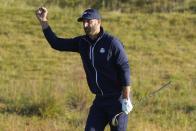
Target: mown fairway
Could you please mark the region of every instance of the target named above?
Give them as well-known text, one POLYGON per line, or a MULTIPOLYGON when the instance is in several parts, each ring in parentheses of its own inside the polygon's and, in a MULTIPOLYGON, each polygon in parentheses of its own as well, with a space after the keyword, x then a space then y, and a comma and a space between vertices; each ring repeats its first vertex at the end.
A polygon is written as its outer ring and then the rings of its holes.
MULTIPOLYGON (((27 6, 16 2, 16 5, 8 6, 5 4, 0 4, 0 131, 83 131, 88 111, 94 97, 88 89, 81 61, 79 55, 75 53, 59 52, 52 49, 44 38, 41 28, 35 16, 35 6, 27 6)), ((172 81, 171 87, 163 90, 143 103, 134 110, 130 115, 129 120, 128 131, 192 131, 196 130, 196 15, 190 12, 178 13, 152 13, 154 14, 138 13, 127 14, 117 12, 101 11, 103 18, 103 26, 106 31, 118 37, 124 43, 131 67, 132 73, 134 103, 156 89, 166 82, 172 81)), ((56 6, 49 6, 49 22, 52 28, 59 37, 72 37, 83 34, 82 25, 76 21, 77 18, 83 10, 70 8, 61 9, 56 6)))

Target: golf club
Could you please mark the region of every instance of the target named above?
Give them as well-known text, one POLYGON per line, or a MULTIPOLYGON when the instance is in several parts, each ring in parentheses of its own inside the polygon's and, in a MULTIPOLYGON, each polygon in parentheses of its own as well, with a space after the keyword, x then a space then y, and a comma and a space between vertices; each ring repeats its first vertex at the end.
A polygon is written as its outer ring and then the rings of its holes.
MULTIPOLYGON (((172 81, 170 81, 166 83, 156 90, 150 93, 144 97, 139 100, 138 102, 133 104, 133 108, 134 107, 138 105, 145 100, 147 100, 147 98, 153 96, 158 92, 165 88, 172 83, 170 82, 172 81)), ((117 114, 113 117, 113 118, 111 122, 111 123, 113 126, 117 126, 118 124, 118 122, 117 117, 123 113, 125 112, 121 112, 117 114)))

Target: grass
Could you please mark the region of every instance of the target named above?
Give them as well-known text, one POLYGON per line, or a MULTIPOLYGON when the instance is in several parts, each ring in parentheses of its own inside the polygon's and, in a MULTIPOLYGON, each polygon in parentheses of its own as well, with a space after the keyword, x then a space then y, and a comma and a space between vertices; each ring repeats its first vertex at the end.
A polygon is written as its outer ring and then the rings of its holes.
MULTIPOLYGON (((88 89, 79 54, 59 52, 51 49, 44 37, 38 22, 34 14, 35 7, 29 6, 18 6, 13 4, 13 6, 0 5, 0 11, 1 24, 0 29, 0 101, 0 131, 19 131, 23 130, 38 131, 68 131, 72 130, 77 131, 83 131, 88 111, 94 97, 88 89)), ((165 82, 172 80, 171 88, 165 90, 150 98, 137 108, 130 114, 129 121, 128 130, 144 131, 160 131, 164 130, 173 131, 178 130, 189 131, 196 130, 196 91, 195 87, 196 83, 196 60, 196 37, 195 33, 196 25, 196 15, 188 12, 182 13, 171 13, 167 14, 163 13, 146 14, 142 13, 124 14, 117 12, 102 12, 103 16, 103 26, 107 32, 111 33, 119 38, 124 44, 130 63, 132 71, 133 89, 134 103, 150 92, 156 89, 165 82)), ((76 18, 81 14, 81 10, 71 9, 62 9, 50 6, 49 9, 49 20, 51 26, 58 36, 67 37, 72 37, 78 35, 83 34, 82 25, 76 22, 76 18)), ((105 129, 109 131, 109 126, 105 129)))

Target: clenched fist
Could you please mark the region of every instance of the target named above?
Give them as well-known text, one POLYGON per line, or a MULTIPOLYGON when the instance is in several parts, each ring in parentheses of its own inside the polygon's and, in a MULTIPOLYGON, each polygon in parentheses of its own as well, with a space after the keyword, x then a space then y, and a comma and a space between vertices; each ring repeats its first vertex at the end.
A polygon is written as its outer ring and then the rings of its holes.
POLYGON ((41 7, 37 10, 36 11, 36 15, 39 21, 42 22, 47 22, 47 17, 48 11, 45 7, 41 7))
POLYGON ((49 26, 47 20, 48 22, 47 18, 48 10, 44 7, 39 7, 41 8, 37 9, 35 13, 36 13, 36 16, 40 23, 42 27, 42 29, 45 29, 49 26))

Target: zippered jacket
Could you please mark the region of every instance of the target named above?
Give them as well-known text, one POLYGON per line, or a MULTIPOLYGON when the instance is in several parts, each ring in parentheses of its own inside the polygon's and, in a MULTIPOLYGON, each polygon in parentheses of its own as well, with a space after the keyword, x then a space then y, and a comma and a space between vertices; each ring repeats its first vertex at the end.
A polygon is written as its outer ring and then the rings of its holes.
POLYGON ((101 26, 101 31, 98 38, 94 41, 90 39, 87 35, 80 36, 73 38, 58 38, 53 32, 50 27, 47 28, 43 30, 45 36, 47 40, 51 46, 53 48, 60 51, 67 51, 76 52, 80 54, 83 64, 84 69, 86 74, 87 81, 91 92, 97 95, 106 96, 108 95, 119 94, 121 93, 123 87, 126 86, 130 85, 131 81, 130 80, 130 70, 127 56, 126 55, 123 46, 119 40, 105 32, 104 31, 102 27, 101 26))

